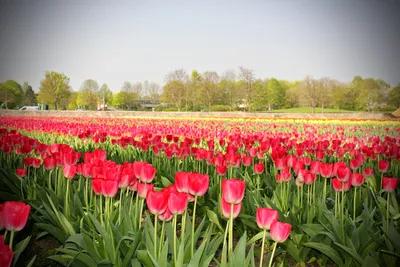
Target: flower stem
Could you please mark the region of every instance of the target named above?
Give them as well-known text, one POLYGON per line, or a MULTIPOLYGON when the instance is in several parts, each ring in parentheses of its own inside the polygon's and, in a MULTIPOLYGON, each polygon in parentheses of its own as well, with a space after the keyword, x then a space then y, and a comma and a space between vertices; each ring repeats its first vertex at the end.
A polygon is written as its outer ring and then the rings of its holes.
POLYGON ((271 267, 272 265, 273 259, 277 245, 277 242, 275 242, 273 246, 273 249, 269 264, 268 266, 271 267))
POLYGON ((194 250, 194 236, 195 220, 196 212, 197 200, 197 196, 195 196, 194 205, 193 215, 192 224, 191 241, 191 255, 193 258, 194 250))
POLYGON ((353 209, 353 220, 355 223, 356 215, 356 203, 357 197, 356 199, 357 195, 357 188, 356 186, 354 190, 354 194, 353 209))
POLYGON ((388 229, 389 227, 389 202, 390 198, 389 200, 390 193, 388 191, 387 193, 387 202, 386 217, 387 217, 386 226, 387 231, 390 229, 388 229))
POLYGON ((67 219, 68 221, 69 217, 69 193, 70 181, 68 178, 67 183, 66 193, 65 200, 65 208, 64 213, 65 211, 65 216, 67 219))
POLYGON ((138 217, 139 221, 139 224, 138 231, 141 227, 141 222, 143 209, 144 203, 144 199, 141 199, 140 204, 140 212, 138 217))
POLYGON ((174 261, 176 267, 177 265, 177 249, 176 240, 177 242, 176 237, 176 229, 177 231, 176 227, 177 215, 175 214, 173 218, 173 227, 174 233, 173 240, 174 238, 173 242, 173 246, 174 252, 173 257, 174 255, 174 261))
POLYGON ((157 258, 157 221, 158 215, 155 215, 154 222, 154 257, 157 261, 158 256, 157 258))
POLYGON ((182 216, 182 220, 181 224, 182 222, 181 231, 181 242, 184 242, 185 232, 186 227, 186 223, 187 209, 186 209, 182 216))
MULTIPOLYGON (((159 251, 158 256, 162 255, 161 254, 161 252, 163 245, 164 240, 165 226, 165 221, 163 221, 161 230, 160 243, 159 251)), ((174 236, 174 239, 176 239, 176 233, 174 236)))
POLYGON ((229 252, 232 253, 233 251, 233 218, 234 204, 229 204, 231 205, 230 210, 230 223, 229 228, 230 226, 229 237, 229 252))
POLYGON ((262 267, 264 253, 264 249, 266 234, 266 229, 264 229, 263 234, 262 244, 261 251, 260 265, 258 266, 262 267))
POLYGON ((10 249, 12 249, 13 245, 14 235, 15 231, 11 231, 10 239, 9 244, 10 249))

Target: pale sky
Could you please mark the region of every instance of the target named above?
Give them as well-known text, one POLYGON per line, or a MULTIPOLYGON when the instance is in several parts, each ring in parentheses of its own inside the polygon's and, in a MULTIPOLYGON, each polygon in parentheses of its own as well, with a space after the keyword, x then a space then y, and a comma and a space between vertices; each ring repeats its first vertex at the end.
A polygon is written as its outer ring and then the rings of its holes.
POLYGON ((7 1, 1 0, 0 8, 0 82, 11 78, 21 83, 28 81, 36 92, 46 70, 52 70, 64 73, 69 77, 72 88, 77 91, 85 79, 95 79, 101 84, 106 82, 114 92, 119 91, 124 81, 137 82, 147 80, 163 84, 166 73, 177 68, 185 68, 189 73, 194 69, 201 71, 216 71, 220 73, 228 69, 238 69, 239 65, 253 70, 257 78, 274 77, 280 79, 297 80, 309 75, 318 78, 325 76, 348 82, 356 75, 383 79, 393 85, 400 83, 400 5, 391 0, 297 0, 265 1, 243 0, 239 1, 197 0, 175 1, 171 0, 157 1, 93 1, 21 0, 7 1))

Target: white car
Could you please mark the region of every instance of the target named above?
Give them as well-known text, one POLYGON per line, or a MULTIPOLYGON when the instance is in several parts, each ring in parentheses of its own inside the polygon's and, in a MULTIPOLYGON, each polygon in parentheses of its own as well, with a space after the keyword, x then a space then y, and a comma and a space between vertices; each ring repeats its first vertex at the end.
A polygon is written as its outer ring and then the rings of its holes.
POLYGON ((20 110, 25 110, 30 111, 39 110, 39 107, 37 106, 24 106, 19 109, 20 110))

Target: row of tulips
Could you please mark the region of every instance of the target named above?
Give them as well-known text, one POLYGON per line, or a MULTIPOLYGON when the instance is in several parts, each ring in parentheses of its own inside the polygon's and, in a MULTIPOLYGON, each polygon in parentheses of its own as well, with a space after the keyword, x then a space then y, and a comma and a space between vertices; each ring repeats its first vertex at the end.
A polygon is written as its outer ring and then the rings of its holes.
MULTIPOLYGON (((341 208, 346 202, 350 209, 351 205, 343 195, 352 183, 355 189, 364 184, 364 179, 370 177, 378 178, 375 182, 378 186, 389 192, 397 186, 397 178, 389 178, 383 177, 384 173, 396 174, 396 163, 395 158, 387 158, 382 161, 367 157, 362 164, 359 154, 354 155, 354 159, 347 158, 340 164, 332 164, 335 158, 326 157, 320 161, 312 155, 308 157, 299 153, 300 157, 287 150, 282 153, 281 146, 271 145, 257 163, 254 159, 259 152, 253 157, 250 154, 255 155, 250 148, 248 155, 236 154, 240 151, 228 145, 223 153, 214 155, 215 172, 222 178, 226 175, 230 178, 243 171, 247 172, 252 165, 251 177, 244 176, 244 180, 232 179, 221 179, 214 175, 212 171, 208 175, 200 173, 210 168, 199 168, 197 172, 172 172, 175 177, 175 188, 181 187, 179 193, 186 194, 187 200, 195 202, 192 211, 193 221, 195 222, 197 197, 209 194, 197 195, 195 187, 202 187, 207 179, 206 192, 209 186, 215 185, 220 188, 219 192, 220 206, 222 216, 228 219, 226 230, 229 235, 228 248, 231 253, 233 249, 231 243, 233 239, 233 219, 238 217, 243 204, 243 195, 241 201, 236 200, 232 204, 225 199, 229 196, 224 185, 229 181, 241 184, 249 183, 249 188, 253 187, 251 183, 255 180, 261 184, 254 187, 263 190, 266 180, 276 176, 276 190, 281 189, 282 199, 293 191, 293 182, 301 189, 298 194, 300 201, 304 200, 301 193, 306 192, 311 205, 318 202, 313 198, 326 190, 318 190, 326 187, 327 181, 331 181, 333 189, 342 192, 342 201, 338 201, 334 208, 341 208), (183 181, 191 181, 192 191, 184 184, 177 185, 183 181), (226 166, 225 173, 216 171, 221 166, 226 166), (309 186, 306 190, 302 189, 303 182, 309 186), (218 162, 220 158, 226 165, 218 162), (237 169, 233 175, 232 169, 237 169), (331 169, 330 174, 326 174, 331 169), (381 173, 375 176, 377 172, 381 173)), ((81 190, 87 200, 86 211, 95 210, 98 217, 106 219, 111 217, 109 213, 113 208, 113 199, 115 199, 114 205, 123 196, 127 196, 130 201, 124 202, 118 207, 122 209, 117 214, 128 212, 136 214, 133 221, 140 226, 143 202, 146 201, 147 206, 157 220, 170 219, 173 225, 177 223, 175 216, 180 213, 173 214, 170 210, 169 205, 172 194, 163 191, 175 190, 165 188, 160 191, 151 183, 155 177, 155 170, 164 171, 155 160, 151 164, 138 161, 131 163, 117 164, 113 161, 106 161, 107 153, 103 150, 98 149, 91 153, 83 153, 78 155, 72 148, 67 149, 65 145, 53 144, 53 150, 48 146, 36 141, 29 150, 24 143, 16 145, 13 149, 17 154, 23 154, 17 157, 25 156, 25 164, 27 168, 16 170, 19 177, 27 176, 26 180, 38 177, 38 186, 44 185, 50 190, 58 190, 59 194, 63 196, 63 189, 68 188, 69 181, 73 181, 74 186, 81 190), (154 210, 150 208, 155 202, 150 200, 149 195, 156 195, 165 200, 160 203, 167 203, 167 208, 161 213, 162 209, 154 210), (142 168, 138 165, 143 165, 153 177, 146 178, 146 171, 142 176, 142 168), (47 173, 50 181, 46 183, 47 179, 43 179, 43 173, 47 173), (136 198, 140 196, 141 200, 132 201, 137 190, 136 198), (60 174, 65 174, 62 176, 73 180, 60 179, 60 174), (48 171, 42 172, 42 163, 48 171), (104 206, 106 210, 103 215, 102 208, 104 206), (91 154, 96 156, 90 159, 91 154), (81 156, 84 157, 81 163, 81 156), (49 161, 48 158, 55 158, 49 161)), ((192 166, 196 166, 196 162, 208 161, 201 156, 206 154, 201 140, 198 147, 190 147, 186 161, 192 161, 192 166)), ((289 200, 282 210, 293 210, 289 200)), ((161 242, 157 248, 157 242, 154 242, 154 251, 161 251, 161 242)), ((65 204, 66 208, 72 197, 67 193, 65 204)), ((112 152, 118 144, 105 147, 112 152)), ((36 197, 32 191, 27 197, 31 199, 36 197)), ((338 209, 337 215, 342 216, 343 209, 338 209)), ((160 175, 155 179, 158 186, 160 183, 160 175)), ((104 226, 111 231, 111 226, 104 222, 104 226)), ((69 216, 68 208, 64 210, 65 216, 69 216)), ((387 195, 387 207, 389 207, 389 193, 387 195)), ((326 199, 330 192, 327 192, 322 199, 326 199)), ((166 142, 174 142, 173 138, 169 141, 166 136, 166 142)), ((379 187, 370 187, 379 192, 379 187)), ((33 139, 28 139, 28 143, 34 143, 33 139)), ((192 252, 196 245, 190 245, 192 252)), ((378 158, 384 156, 378 152, 378 158)), ((182 221, 187 216, 182 214, 182 221)), ((389 224, 389 215, 386 215, 387 220, 389 224)), ((27 138, 19 138, 25 142, 27 138)), ((187 224, 182 222, 181 228, 187 224)), ((174 192, 172 199, 177 197, 174 192)), ((147 159, 155 159, 154 157, 147 157, 147 159)), ((37 184, 32 182, 32 188, 37 184)), ((157 231, 157 221, 154 225, 157 231)), ((194 235, 189 233, 192 240, 194 235)), ((243 194, 246 189, 243 185, 243 194)), ((257 212, 257 225, 258 223, 258 210, 257 212)), ((271 238, 273 230, 271 225, 271 238)), ((148 153, 139 148, 143 153, 148 153)), ((353 198, 357 197, 356 191, 353 198)), ((192 229, 196 226, 193 222, 192 229)), ((153 234, 155 239, 158 234, 153 234)), ((363 187, 369 188, 369 184, 363 187)), ((347 151, 350 152, 350 145, 347 151)), ((185 166, 190 169, 190 165, 185 166)), ((397 222, 393 219, 393 223, 397 222)))

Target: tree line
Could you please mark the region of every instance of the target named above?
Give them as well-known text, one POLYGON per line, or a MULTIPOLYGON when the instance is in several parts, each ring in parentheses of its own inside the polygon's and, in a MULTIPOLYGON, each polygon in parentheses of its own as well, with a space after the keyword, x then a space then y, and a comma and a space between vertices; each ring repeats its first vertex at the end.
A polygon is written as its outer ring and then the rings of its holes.
POLYGON ((137 100, 147 100, 162 101, 164 110, 191 111, 231 111, 236 110, 261 111, 300 107, 312 107, 313 112, 316 107, 323 108, 335 108, 340 110, 371 111, 400 108, 400 85, 393 87, 381 79, 367 78, 355 76, 351 82, 343 82, 327 77, 316 79, 310 76, 298 81, 281 80, 274 78, 262 79, 256 78, 253 70, 241 67, 237 70, 228 70, 220 74, 214 71, 201 72, 194 70, 189 73, 183 69, 177 69, 170 72, 165 76, 165 83, 163 87, 156 83, 147 81, 133 83, 125 81, 118 93, 113 93, 107 84, 99 85, 97 81, 91 79, 85 80, 77 91, 72 90, 69 77, 64 74, 53 71, 48 71, 42 80, 37 94, 35 94, 31 86, 26 82, 22 86, 11 80, 0 83, 0 101, 3 107, 11 108, 26 105, 48 104, 51 109, 67 109, 74 110, 79 108, 93 110, 105 106, 129 110, 141 109, 137 100))

